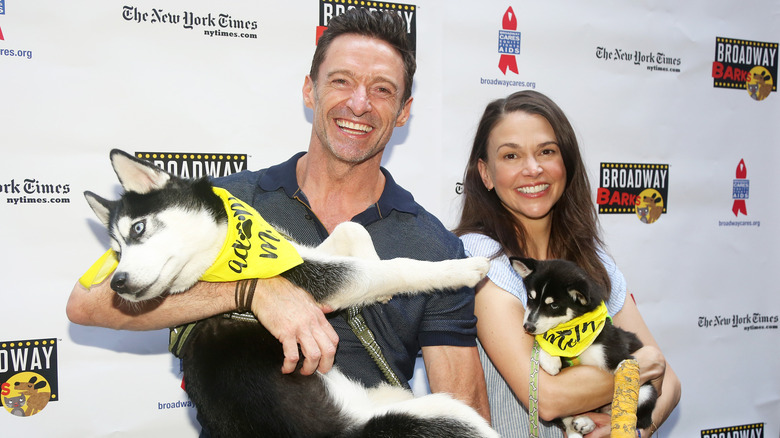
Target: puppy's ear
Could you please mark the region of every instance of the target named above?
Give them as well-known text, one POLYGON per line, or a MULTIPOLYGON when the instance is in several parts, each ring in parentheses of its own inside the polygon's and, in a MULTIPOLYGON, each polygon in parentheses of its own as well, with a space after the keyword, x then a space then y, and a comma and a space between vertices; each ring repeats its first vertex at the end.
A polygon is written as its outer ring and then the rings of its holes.
POLYGON ((118 149, 113 149, 110 154, 112 165, 119 180, 125 191, 145 194, 157 189, 164 187, 171 177, 168 173, 150 163, 150 162, 136 158, 118 149))
POLYGON ((528 277, 536 268, 536 260, 528 258, 510 257, 510 261, 514 270, 524 279, 528 277))
POLYGON ((109 201, 102 198, 87 190, 84 195, 88 203, 100 221, 107 227, 109 227, 110 213, 117 201, 109 201))
POLYGON ((586 294, 583 293, 576 289, 573 288, 568 290, 568 292, 572 299, 577 302, 584 306, 588 304, 589 300, 586 294))

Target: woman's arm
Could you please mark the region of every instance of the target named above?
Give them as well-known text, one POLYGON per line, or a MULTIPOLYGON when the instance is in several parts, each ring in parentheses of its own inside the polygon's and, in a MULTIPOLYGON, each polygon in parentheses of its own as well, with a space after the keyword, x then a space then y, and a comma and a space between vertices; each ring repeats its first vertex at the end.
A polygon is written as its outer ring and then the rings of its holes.
POLYGON ((652 415, 655 428, 652 427, 648 430, 642 431, 642 436, 647 437, 665 421, 679 402, 681 395, 681 383, 677 375, 665 359, 657 343, 642 317, 633 299, 629 296, 626 300, 624 306, 613 318, 615 325, 636 334, 645 346, 634 354, 640 364, 640 381, 644 382, 650 380, 659 392, 659 397, 652 415), (644 366, 643 361, 654 365, 644 366))
MULTIPOLYGON (((475 313, 478 318, 477 326, 479 338, 486 352, 518 398, 527 408, 529 397, 530 356, 534 341, 534 337, 526 333, 523 328, 524 307, 518 299, 486 278, 477 288, 475 307, 475 313)), ((548 421, 593 410, 611 402, 613 392, 613 375, 596 367, 586 366, 564 368, 557 376, 551 376, 543 371, 539 373, 539 387, 538 402, 540 418, 548 421)))

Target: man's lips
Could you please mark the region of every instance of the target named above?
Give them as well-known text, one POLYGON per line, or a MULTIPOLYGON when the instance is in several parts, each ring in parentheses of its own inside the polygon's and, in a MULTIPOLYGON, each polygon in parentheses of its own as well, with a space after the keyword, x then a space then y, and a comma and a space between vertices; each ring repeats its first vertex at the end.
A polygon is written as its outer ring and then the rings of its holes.
POLYGON ((370 132, 374 129, 372 126, 343 119, 337 119, 336 124, 339 128, 348 133, 355 134, 365 134, 370 132))

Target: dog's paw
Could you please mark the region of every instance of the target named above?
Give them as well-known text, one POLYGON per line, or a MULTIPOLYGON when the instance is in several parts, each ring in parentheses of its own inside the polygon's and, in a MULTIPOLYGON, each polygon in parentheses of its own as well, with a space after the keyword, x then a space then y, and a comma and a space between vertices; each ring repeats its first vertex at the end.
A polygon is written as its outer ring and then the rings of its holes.
POLYGON ((558 374, 561 370, 562 366, 562 362, 560 358, 556 356, 552 356, 544 351, 542 351, 540 355, 540 367, 549 374, 554 376, 558 374))
POLYGON ((485 277, 490 268, 490 260, 484 257, 470 257, 468 258, 459 260, 464 266, 462 266, 462 274, 465 278, 467 283, 471 286, 474 286, 485 277))
MULTIPOLYGON (((571 425, 574 430, 582 435, 585 435, 595 430, 596 426, 595 422, 591 418, 587 416, 578 416, 573 419, 571 425)), ((568 436, 571 437, 571 435, 568 436)))

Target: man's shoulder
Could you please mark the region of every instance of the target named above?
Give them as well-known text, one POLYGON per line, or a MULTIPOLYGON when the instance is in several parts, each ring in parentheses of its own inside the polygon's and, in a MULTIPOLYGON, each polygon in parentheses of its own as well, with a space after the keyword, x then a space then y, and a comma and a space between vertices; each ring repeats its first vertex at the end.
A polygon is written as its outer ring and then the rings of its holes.
POLYGON ((368 227, 376 243, 390 246, 396 249, 400 256, 432 260, 439 260, 464 257, 463 248, 461 240, 445 227, 437 217, 420 207, 416 214, 412 214, 394 211, 379 221, 368 227))

